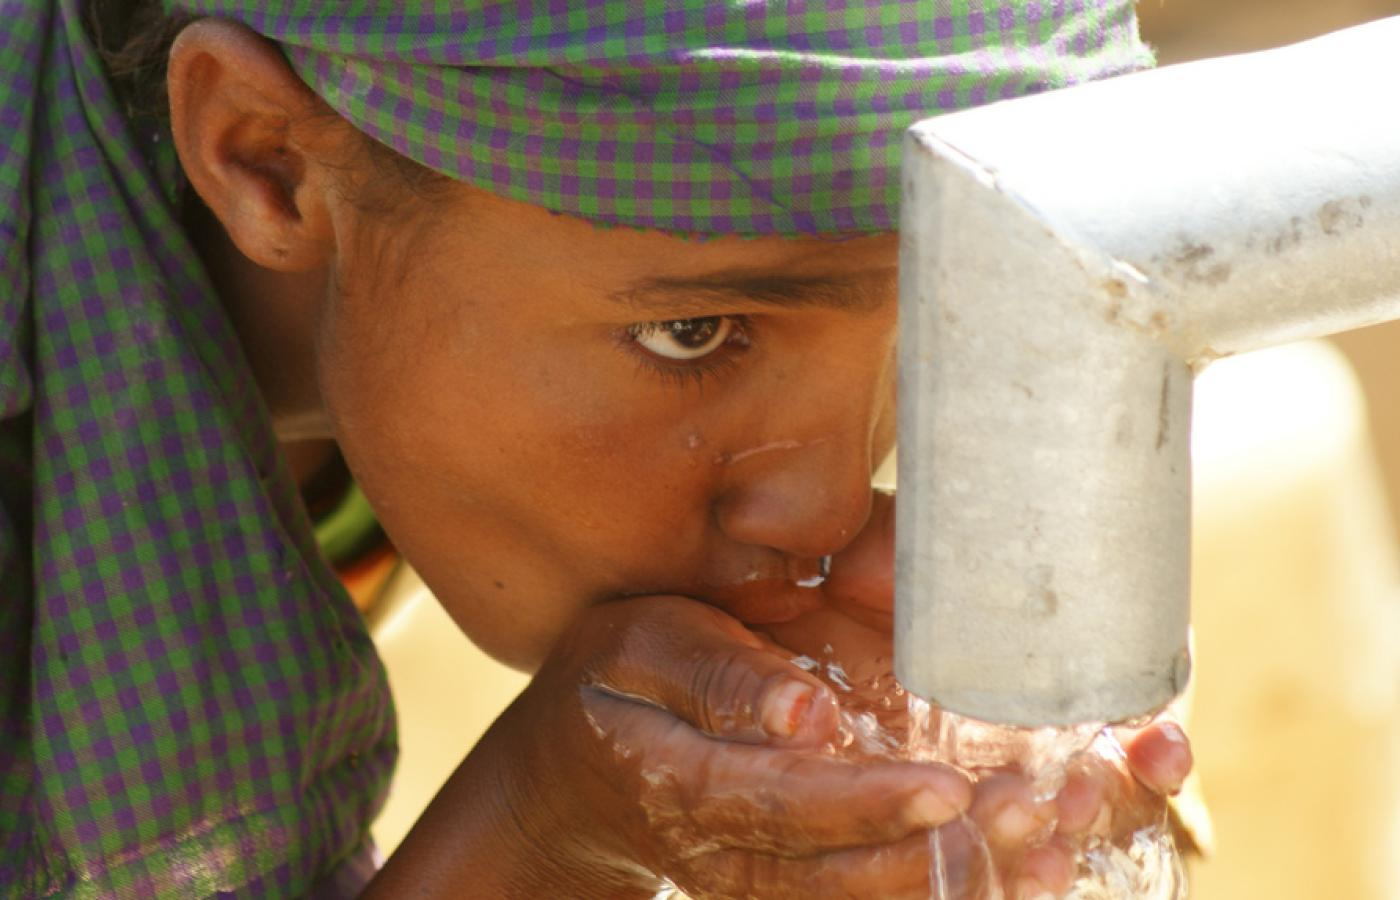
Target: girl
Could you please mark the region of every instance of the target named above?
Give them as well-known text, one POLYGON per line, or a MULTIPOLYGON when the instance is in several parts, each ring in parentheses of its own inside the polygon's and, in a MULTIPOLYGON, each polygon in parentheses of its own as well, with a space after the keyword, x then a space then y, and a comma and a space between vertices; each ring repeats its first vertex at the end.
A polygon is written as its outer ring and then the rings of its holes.
POLYGON ((698 896, 921 896, 927 889, 927 831, 969 810, 999 844, 1022 897, 1066 888, 1066 845, 1029 840, 1052 814, 1072 829, 1175 788, 1190 762, 1174 725, 1148 728, 1129 749, 1133 774, 1100 771, 1046 807, 1014 777, 980 791, 939 765, 841 761, 818 753, 836 724, 831 692, 786 660, 803 642, 888 632, 889 506, 869 490, 871 467, 891 448, 898 143, 907 124, 939 111, 1133 69, 1149 63, 1124 0, 980 4, 667 2, 333 3, 180 1, 163 10, 87 9, 80 0, 0 0, 0 120, 10 134, 0 154, 0 848, 0 882, 11 895, 356 895, 645 897, 665 875, 698 896), (536 673, 531 685, 463 763, 385 870, 375 876, 366 832, 394 760, 392 711, 382 672, 360 622, 318 555, 280 443, 332 437, 391 537, 467 634, 498 659, 536 673))

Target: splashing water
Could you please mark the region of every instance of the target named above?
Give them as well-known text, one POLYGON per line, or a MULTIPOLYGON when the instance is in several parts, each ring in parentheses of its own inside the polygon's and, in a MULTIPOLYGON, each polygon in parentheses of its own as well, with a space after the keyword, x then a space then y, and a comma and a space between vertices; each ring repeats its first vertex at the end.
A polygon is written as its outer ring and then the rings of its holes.
MULTIPOLYGON (((825 680, 836 692, 842 704, 835 754, 853 758, 893 758, 943 762, 958 767, 975 780, 994 772, 1019 771, 1030 781, 1037 801, 1055 798, 1076 766, 1092 761, 1124 766, 1125 752, 1111 731, 1099 722, 1063 728, 1028 729, 987 723, 943 711, 908 693, 888 673, 854 685, 837 660, 800 657, 793 662, 825 680)), ((1099 822, 1086 835, 1074 839, 1076 871, 1068 900, 1185 900, 1187 888, 1183 866, 1163 807, 1131 811, 1124 822, 1099 822)), ((966 816, 930 833, 930 900, 1009 900, 1011 886, 1002 882, 992 851, 976 824, 966 816)), ((1053 822, 1046 828, 1046 837, 1055 830, 1053 822)))
MULTIPOLYGON (((1099 724, 1033 729, 995 725, 937 710, 922 699, 909 695, 909 755, 914 758, 938 760, 956 765, 976 778, 980 773, 1017 768, 1031 781, 1036 801, 1052 800, 1063 787, 1072 766, 1090 756, 1123 764, 1124 752, 1110 730, 1099 724)), ((1187 895, 1183 866, 1164 811, 1116 831, 1106 825, 1078 841, 1076 851, 1077 872, 1067 897, 1071 900, 1180 900, 1187 895)), ((941 829, 930 834, 932 900, 973 900, 966 894, 950 889, 944 842, 946 838, 941 829)), ((998 882, 988 846, 980 834, 972 834, 988 884, 974 897, 999 900, 1006 895, 1005 887, 998 882)), ((966 819, 958 825, 965 832, 977 829, 966 819)))
MULTIPOLYGON (((852 760, 901 759, 952 764, 974 780, 1012 769, 1029 779, 1036 801, 1055 798, 1076 766, 1089 761, 1124 767, 1125 753, 1110 729, 1093 723, 1063 728, 1028 729, 990 724, 944 711, 905 691, 888 671, 865 679, 852 678, 827 645, 819 658, 800 656, 793 663, 819 677, 835 691, 841 703, 837 737, 828 752, 852 760)), ((1162 803, 1114 813, 1112 822, 1096 823, 1088 835, 1073 839, 1075 873, 1067 900, 1186 900, 1186 876, 1162 803)), ((1013 886, 1002 879, 995 853, 972 818, 966 816, 930 832, 929 900, 1014 900, 1013 886)), ((668 880, 655 900, 686 900, 686 896, 668 880)), ((1054 832, 1054 822, 1045 826, 1044 837, 1054 832)))

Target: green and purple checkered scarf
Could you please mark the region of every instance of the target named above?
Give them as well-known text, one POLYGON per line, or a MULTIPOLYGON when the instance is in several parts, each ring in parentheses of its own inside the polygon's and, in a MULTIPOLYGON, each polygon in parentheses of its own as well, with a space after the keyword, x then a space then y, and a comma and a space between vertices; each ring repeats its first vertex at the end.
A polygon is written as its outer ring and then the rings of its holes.
POLYGON ((114 102, 97 56, 83 31, 79 0, 0 0, 0 410, 0 896, 204 896, 231 889, 248 896, 298 896, 359 846, 384 792, 395 753, 392 709, 384 674, 358 614, 320 558, 241 349, 204 272, 114 102))
MULTIPOLYGON (((121 116, 82 22, 82 0, 0 0, 0 464, 0 896, 200 896, 227 889, 248 896, 299 896, 361 842, 393 765, 392 713, 383 674, 358 617, 321 561, 238 342, 175 215, 168 138, 155 148, 121 116)), ((1137 68, 1147 63, 1128 0, 623 2, 615 0, 183 2, 181 9, 235 18, 278 41, 313 88, 354 124, 413 159, 505 196, 596 221, 688 233, 843 233, 889 229, 896 220, 898 133, 921 116, 1137 68)))
POLYGON ((469 2, 362 0, 333 4, 306 0, 165 0, 172 7, 241 21, 282 44, 294 66, 320 96, 364 131, 413 160, 500 195, 589 220, 685 233, 756 235, 892 231, 897 221, 901 132, 922 117, 1143 68, 1151 54, 1139 41, 1132 0, 505 0, 469 2))

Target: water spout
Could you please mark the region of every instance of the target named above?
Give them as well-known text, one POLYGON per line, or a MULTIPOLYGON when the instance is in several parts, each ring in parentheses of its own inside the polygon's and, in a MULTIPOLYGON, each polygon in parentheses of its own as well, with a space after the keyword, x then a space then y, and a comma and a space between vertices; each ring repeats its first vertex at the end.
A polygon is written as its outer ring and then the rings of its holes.
POLYGON ((1183 688, 1188 674, 1191 378, 1213 358, 1400 318, 1400 131, 1391 122, 1389 87, 1400 75, 1398 18, 1276 51, 1189 64, 972 110, 920 123, 907 136, 901 233, 900 420, 896 630, 896 674, 909 690, 947 709, 985 720, 1030 726, 1130 719, 1161 708, 1183 688))

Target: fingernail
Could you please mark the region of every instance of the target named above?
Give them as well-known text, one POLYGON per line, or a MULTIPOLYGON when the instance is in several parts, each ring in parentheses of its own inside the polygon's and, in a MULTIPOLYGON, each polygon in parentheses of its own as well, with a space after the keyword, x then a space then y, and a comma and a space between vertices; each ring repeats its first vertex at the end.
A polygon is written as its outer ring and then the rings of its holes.
POLYGON ((1168 782, 1162 786, 1169 795, 1176 795, 1181 791, 1184 781, 1194 763, 1193 755, 1189 740, 1182 729, 1173 722, 1161 723, 1160 732, 1164 740, 1176 748, 1176 752, 1181 754, 1180 766, 1170 772, 1168 782))
POLYGON ((1019 900, 1054 900, 1054 895, 1043 886, 1037 879, 1028 878, 1019 881, 1016 896, 1019 900))
POLYGON ((764 731, 772 737, 791 737, 796 733, 805 713, 811 705, 815 694, 815 688, 800 681, 788 680, 766 693, 761 706, 761 720, 764 731))
POLYGON ((999 836, 1006 841, 1020 841, 1035 831, 1037 823, 1034 817, 1022 806, 1018 803, 1010 803, 995 817, 993 826, 999 836))
POLYGON ((944 797, 934 790, 925 788, 914 795, 905 805, 904 814, 906 821, 913 827, 931 828, 941 825, 951 820, 959 812, 944 797))
POLYGON ((992 827, 1004 843, 1017 843, 1023 841, 1043 828, 1053 817, 1053 810, 1049 809, 1050 804, 1043 804, 1033 809, 1019 802, 1010 802, 994 817, 992 827))
POLYGON ((1189 746, 1189 741, 1181 727, 1177 724, 1173 722, 1164 722, 1159 725, 1159 730, 1165 739, 1174 744, 1189 746))

